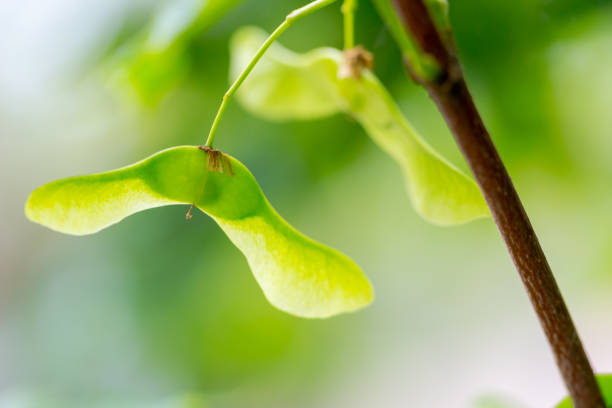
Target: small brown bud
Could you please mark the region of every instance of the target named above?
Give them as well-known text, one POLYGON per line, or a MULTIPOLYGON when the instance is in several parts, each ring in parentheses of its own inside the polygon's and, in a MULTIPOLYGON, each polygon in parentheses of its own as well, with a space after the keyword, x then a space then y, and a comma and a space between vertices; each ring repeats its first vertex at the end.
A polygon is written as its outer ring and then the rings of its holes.
POLYGON ((351 49, 344 50, 344 62, 339 71, 339 78, 345 78, 352 77, 356 79, 361 78, 362 72, 365 69, 373 69, 374 61, 373 55, 360 45, 359 45, 351 49))
POLYGON ((207 168, 209 171, 229 174, 230 176, 234 176, 233 168, 229 157, 224 154, 219 150, 214 149, 208 146, 199 146, 199 148, 207 153, 207 168))

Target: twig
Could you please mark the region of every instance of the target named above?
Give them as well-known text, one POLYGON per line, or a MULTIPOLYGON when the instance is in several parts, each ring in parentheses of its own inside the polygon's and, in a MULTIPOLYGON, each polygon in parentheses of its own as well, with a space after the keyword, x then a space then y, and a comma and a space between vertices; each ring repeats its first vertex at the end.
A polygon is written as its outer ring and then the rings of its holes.
POLYGON ((222 117, 229 101, 240 86, 245 80, 268 49, 281 35, 285 31, 296 22, 305 17, 333 3, 338 0, 315 0, 302 7, 294 10, 286 16, 284 20, 269 36, 264 42, 250 61, 223 96, 222 101, 215 117, 205 144, 208 147, 212 147, 213 143, 220 120, 222 117))
POLYGON ((579 337, 547 261, 510 177, 485 127, 468 89, 450 41, 444 41, 437 30, 426 6, 422 0, 391 0, 405 29, 414 39, 422 51, 435 60, 440 67, 440 74, 433 79, 420 78, 410 66, 410 61, 405 62, 414 79, 425 87, 445 118, 479 185, 521 278, 549 342, 564 381, 576 408, 606 408, 593 372, 579 337))

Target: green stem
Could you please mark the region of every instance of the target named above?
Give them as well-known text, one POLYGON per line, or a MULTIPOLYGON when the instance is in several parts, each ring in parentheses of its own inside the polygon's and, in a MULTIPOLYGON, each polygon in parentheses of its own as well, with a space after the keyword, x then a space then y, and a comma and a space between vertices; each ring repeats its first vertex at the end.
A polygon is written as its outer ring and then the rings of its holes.
MULTIPOLYGON (((281 34, 296 22, 302 18, 307 16, 318 10, 327 6, 338 0, 316 0, 304 6, 294 10, 287 15, 285 19, 273 32, 260 47, 255 55, 241 73, 223 97, 221 104, 214 120, 207 139, 205 145, 211 148, 213 143, 219 122, 224 113, 230 99, 248 76, 261 58, 272 44, 279 38, 281 34)), ((354 0, 346 0, 351 2, 354 0)))
POLYGON ((355 47, 354 32, 354 17, 355 11, 357 7, 357 0, 344 0, 341 10, 343 14, 344 18, 344 46, 345 50, 351 49, 355 47))

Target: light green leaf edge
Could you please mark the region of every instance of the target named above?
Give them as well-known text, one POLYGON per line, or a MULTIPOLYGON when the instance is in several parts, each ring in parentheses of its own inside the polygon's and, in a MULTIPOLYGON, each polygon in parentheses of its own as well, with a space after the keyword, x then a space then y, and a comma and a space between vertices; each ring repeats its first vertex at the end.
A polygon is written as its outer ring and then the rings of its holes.
MULTIPOLYGON (((237 96, 244 107, 253 113, 271 120, 316 119, 339 113, 349 113, 363 126, 372 139, 398 163, 402 169, 414 208, 425 219, 434 224, 443 226, 459 224, 491 215, 477 184, 434 151, 418 134, 407 121, 390 95, 373 73, 364 71, 361 79, 337 77, 344 59, 340 51, 329 48, 320 48, 304 54, 297 54, 275 43, 238 91, 237 96)), ((231 77, 237 76, 267 36, 264 31, 254 27, 246 27, 235 33, 231 41, 231 77)))
MULTIPOLYGON (((604 398, 605 403, 612 408, 612 374, 603 374, 601 375, 597 375, 596 378, 604 398)), ((559 403, 555 408, 573 408, 574 406, 570 398, 571 397, 567 397, 559 403)))
POLYGON ((281 310, 301 317, 322 318, 363 308, 373 300, 373 292, 369 282, 355 263, 343 254, 305 237, 281 218, 268 202, 252 174, 237 160, 228 156, 233 168, 234 175, 208 171, 206 164, 206 152, 196 147, 183 146, 164 150, 136 164, 113 171, 55 181, 38 188, 30 195, 25 207, 26 216, 31 220, 56 231, 76 235, 92 234, 120 221, 131 214, 151 208, 176 204, 192 204, 213 218, 234 244, 242 251, 256 279, 270 303, 281 310))

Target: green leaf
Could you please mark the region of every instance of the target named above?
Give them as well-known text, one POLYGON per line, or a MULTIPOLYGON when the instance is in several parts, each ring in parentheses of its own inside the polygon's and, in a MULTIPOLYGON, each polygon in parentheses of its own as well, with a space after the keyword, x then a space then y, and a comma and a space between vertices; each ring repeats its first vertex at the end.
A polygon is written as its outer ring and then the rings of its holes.
POLYGON ((120 221, 127 216, 146 209, 173 204, 192 204, 213 218, 231 240, 244 254, 255 277, 270 303, 282 310, 303 317, 325 317, 362 308, 372 301, 373 295, 369 282, 355 263, 339 252, 307 238, 284 221, 269 204, 252 174, 238 161, 228 156, 234 175, 207 170, 207 153, 196 147, 175 147, 158 153, 136 164, 109 172, 60 180, 44 185, 33 192, 26 203, 25 212, 29 219, 59 232, 76 235, 91 234, 120 221))
POLYGON ((189 43, 210 27, 241 0, 179 0, 168 2, 154 17, 149 26, 119 49, 110 65, 111 77, 122 87, 133 91, 143 103, 152 105, 156 103, 186 77, 192 64, 188 49, 189 43))
MULTIPOLYGON (((612 374, 605 374, 601 375, 597 375, 597 381, 603 395, 605 402, 608 406, 612 406, 612 374)), ((555 408, 573 408, 574 406, 570 398, 571 397, 567 397, 559 403, 555 408)))
MULTIPOLYGON (((320 48, 299 56, 275 43, 238 91, 237 95, 242 104, 251 112, 272 120, 315 119, 343 112, 351 115, 360 123, 375 142, 392 157, 402 168, 413 205, 417 212, 427 220, 438 225, 453 225, 489 215, 489 211, 477 185, 469 178, 433 150, 410 125, 380 81, 369 71, 364 71, 360 80, 351 77, 339 78, 338 73, 344 58, 340 51, 329 48, 320 48)), ((266 37, 264 32, 256 28, 244 28, 236 33, 231 42, 231 75, 235 78, 266 37)))

